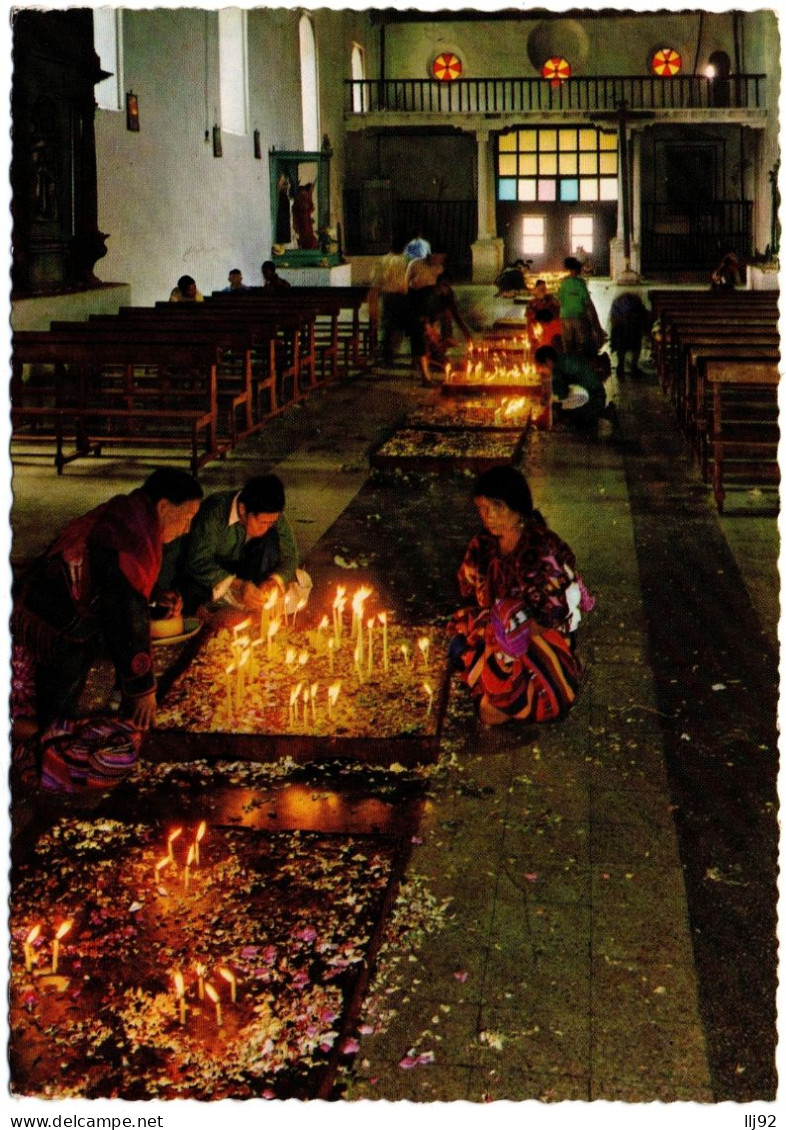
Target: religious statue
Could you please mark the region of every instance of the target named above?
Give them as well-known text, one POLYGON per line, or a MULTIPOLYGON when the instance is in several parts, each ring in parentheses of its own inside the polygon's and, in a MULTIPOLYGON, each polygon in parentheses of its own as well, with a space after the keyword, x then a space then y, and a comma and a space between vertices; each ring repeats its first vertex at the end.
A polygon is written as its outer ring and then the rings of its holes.
POLYGON ((315 209, 313 197, 314 183, 308 183, 297 187, 292 208, 292 222, 297 238, 298 248, 310 250, 317 249, 319 245, 314 229, 312 217, 315 209))

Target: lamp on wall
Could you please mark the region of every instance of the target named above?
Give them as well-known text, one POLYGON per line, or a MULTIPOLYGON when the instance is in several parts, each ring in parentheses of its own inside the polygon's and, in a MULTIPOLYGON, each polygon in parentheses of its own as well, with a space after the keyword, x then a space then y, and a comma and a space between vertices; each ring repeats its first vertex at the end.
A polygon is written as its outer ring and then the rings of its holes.
POLYGON ((221 128, 218 124, 214 124, 212 133, 213 141, 213 156, 219 158, 223 156, 221 133, 221 128))
POLYGON ((126 120, 127 130, 139 133, 140 127, 138 98, 132 91, 128 91, 126 95, 126 120))

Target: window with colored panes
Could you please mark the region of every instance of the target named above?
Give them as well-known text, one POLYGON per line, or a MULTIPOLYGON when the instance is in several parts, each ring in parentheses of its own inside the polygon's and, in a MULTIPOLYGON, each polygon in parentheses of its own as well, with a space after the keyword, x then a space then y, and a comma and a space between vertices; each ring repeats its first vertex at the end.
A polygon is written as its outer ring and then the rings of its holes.
POLYGON ((499 137, 497 164, 498 200, 503 201, 540 202, 592 202, 617 200, 617 133, 605 133, 595 128, 561 127, 516 130, 499 137))

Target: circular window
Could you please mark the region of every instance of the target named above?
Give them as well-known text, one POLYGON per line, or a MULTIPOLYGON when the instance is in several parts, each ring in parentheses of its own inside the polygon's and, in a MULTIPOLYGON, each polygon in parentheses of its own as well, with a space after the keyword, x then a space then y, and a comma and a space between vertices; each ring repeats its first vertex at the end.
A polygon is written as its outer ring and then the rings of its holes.
POLYGON ((682 65, 681 55, 675 50, 671 48, 665 47, 656 51, 653 56, 651 65, 653 73, 661 77, 672 77, 680 72, 682 65))
POLYGON ((435 79, 442 82, 448 82, 453 81, 461 76, 463 67, 461 59, 457 55, 447 52, 439 55, 435 58, 432 64, 432 73, 435 79))
POLYGON ((546 61, 542 68, 541 73, 542 77, 550 81, 553 85, 557 85, 567 79, 571 76, 571 67, 568 61, 563 57, 554 56, 546 61))
POLYGON ((454 55, 451 51, 443 51, 431 64, 431 71, 438 82, 453 82, 454 79, 460 78, 463 67, 462 62, 458 55, 454 55))

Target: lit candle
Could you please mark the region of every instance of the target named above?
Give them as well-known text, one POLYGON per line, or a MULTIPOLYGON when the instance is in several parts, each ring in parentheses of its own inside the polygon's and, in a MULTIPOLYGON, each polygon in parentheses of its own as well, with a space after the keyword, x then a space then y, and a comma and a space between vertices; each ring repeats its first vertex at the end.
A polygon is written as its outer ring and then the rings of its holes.
POLYGON ((328 712, 329 718, 333 719, 333 712, 337 702, 341 687, 341 682, 340 681, 329 686, 327 690, 328 700, 328 712))
POLYGON ((249 648, 245 648, 237 665, 237 709, 240 710, 245 691, 245 669, 251 654, 249 648))
POLYGON ((70 930, 74 921, 69 919, 63 922, 58 929, 53 942, 52 955, 52 973, 57 973, 59 954, 59 945, 61 940, 70 930))
POLYGON ((408 666, 409 662, 410 649, 406 643, 403 643, 400 648, 404 661, 405 666, 408 666))
POLYGON ((329 629, 329 620, 327 615, 324 615, 318 626, 318 632, 321 634, 329 629))
POLYGON ((204 990, 207 996, 215 1005, 216 1015, 216 1021, 217 1027, 222 1027, 222 1015, 221 1006, 218 993, 214 986, 208 982, 205 982, 204 990))
POLYGON ((194 848, 194 862, 197 867, 200 865, 200 850, 199 845, 205 834, 206 830, 206 823, 204 820, 200 822, 195 835, 194 848))
POLYGON ((305 607, 307 603, 307 598, 301 598, 298 602, 296 606, 293 614, 292 623, 293 631, 296 623, 296 618, 299 611, 305 607))
POLYGON ((418 646, 422 654, 424 667, 428 667, 429 652, 430 642, 428 637, 423 637, 418 640, 418 646))
POLYGON ((247 618, 242 621, 233 627, 233 633, 234 641, 238 642, 238 637, 242 636, 251 623, 251 618, 247 618))
POLYGON ((359 647, 359 663, 362 667, 363 659, 363 610, 364 604, 369 595, 371 595, 372 590, 365 586, 361 586, 356 592, 353 598, 352 604, 353 612, 353 639, 356 633, 359 647))
POLYGON ((386 611, 378 614, 378 618, 382 626, 383 632, 383 668, 386 673, 389 667, 388 632, 388 619, 386 611))
POLYGON ((198 978, 197 987, 198 999, 203 1000, 205 995, 205 985, 204 978, 206 971, 206 967, 201 963, 195 963, 194 968, 198 978))
POLYGON ((231 718, 233 711, 232 677, 235 670, 234 664, 230 664, 225 668, 226 680, 226 692, 227 712, 229 717, 231 718))
POLYGON ((344 596, 346 590, 345 586, 338 585, 336 591, 336 596, 333 603, 333 611, 334 633, 335 646, 339 647, 341 643, 342 627, 342 616, 344 607, 346 602, 344 596))
POLYGON ((278 619, 270 621, 267 634, 267 657, 269 661, 272 660, 274 652, 274 638, 279 630, 280 625, 280 621, 278 619))
POLYGON ((186 1016, 186 1012, 185 991, 183 975, 180 971, 176 971, 173 975, 176 996, 179 1003, 179 1010, 180 1024, 185 1026, 186 1016))
POLYGON ((363 676, 362 661, 363 657, 362 640, 362 628, 354 650, 354 662, 356 673, 361 683, 363 680, 363 676))
POLYGON ((370 617, 367 622, 368 638, 367 677, 371 677, 373 670, 373 628, 375 621, 375 617, 370 617))
POLYGON ((303 690, 303 721, 306 726, 308 723, 308 707, 310 696, 310 689, 307 685, 303 690))
POLYGON ((426 714, 427 718, 431 714, 433 699, 433 689, 429 682, 423 682, 423 689, 427 696, 428 702, 426 714))
POLYGON ((41 925, 37 924, 30 929, 24 944, 24 948, 25 968, 28 973, 32 971, 33 961, 33 944, 40 934, 41 930, 41 925))
POLYGON ((333 675, 334 669, 335 638, 331 637, 328 641, 329 667, 329 673, 333 675))
POLYGON ((157 885, 160 880, 161 871, 173 861, 168 854, 156 863, 154 869, 154 877, 157 885))
POLYGON ((285 657, 285 663, 288 668, 294 665, 297 659, 297 648, 290 646, 286 648, 285 657))
POLYGON ((230 998, 232 1003, 236 1003, 236 979, 232 970, 224 966, 220 966, 217 970, 220 976, 228 982, 230 986, 230 998))
POLYGON ((184 893, 188 892, 189 888, 190 874, 190 869, 191 865, 194 861, 195 853, 195 845, 191 844, 189 848, 184 871, 184 893))
POLYGON ((298 700, 302 687, 302 683, 299 683, 292 688, 290 695, 290 724, 296 724, 298 720, 298 700))
POLYGON ((278 591, 272 591, 262 606, 261 612, 260 629, 260 639, 264 640, 267 639, 268 629, 270 621, 270 615, 278 600, 278 591))
POLYGON ((167 842, 169 859, 174 861, 173 843, 182 833, 182 826, 172 831, 169 836, 167 842))

